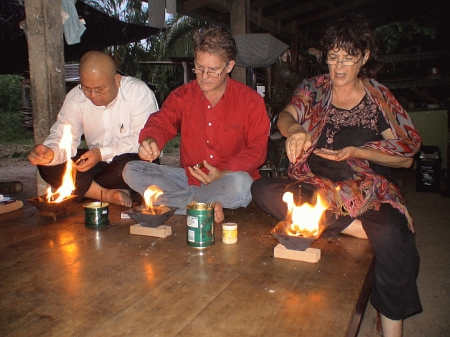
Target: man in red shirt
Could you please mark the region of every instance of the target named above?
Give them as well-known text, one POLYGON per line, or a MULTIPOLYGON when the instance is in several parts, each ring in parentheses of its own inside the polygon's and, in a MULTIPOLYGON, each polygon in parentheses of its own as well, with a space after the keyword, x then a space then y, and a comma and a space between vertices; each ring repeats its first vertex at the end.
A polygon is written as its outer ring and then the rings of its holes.
POLYGON ((223 220, 222 206, 231 209, 247 206, 251 200, 250 188, 253 181, 260 177, 258 168, 266 161, 269 130, 269 120, 263 99, 255 90, 228 77, 235 64, 235 58, 237 51, 234 39, 226 30, 215 26, 198 30, 194 36, 194 66, 193 71, 196 75, 196 80, 183 85, 172 92, 165 101, 161 109, 150 116, 140 134, 139 157, 146 162, 136 161, 128 163, 123 172, 124 179, 130 187, 142 195, 149 185, 156 185, 162 189, 164 194, 158 198, 157 203, 178 207, 176 214, 185 214, 187 205, 193 202, 215 203, 215 221, 223 220), (177 168, 152 164, 168 141, 175 137, 180 132, 180 161, 182 168, 177 168))

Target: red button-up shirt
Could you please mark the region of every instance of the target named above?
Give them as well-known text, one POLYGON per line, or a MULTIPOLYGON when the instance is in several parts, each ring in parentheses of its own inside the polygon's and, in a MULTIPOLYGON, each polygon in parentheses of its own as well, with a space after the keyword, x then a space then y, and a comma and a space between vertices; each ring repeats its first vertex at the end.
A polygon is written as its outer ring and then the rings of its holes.
POLYGON ((214 108, 204 95, 198 84, 195 80, 176 89, 169 95, 158 112, 153 113, 147 121, 140 133, 139 142, 148 137, 154 138, 160 149, 180 132, 180 164, 185 168, 188 181, 190 185, 200 185, 200 182, 189 173, 187 166, 192 166, 205 160, 210 164, 220 170, 241 171, 247 172, 254 180, 260 177, 258 169, 266 160, 269 131, 269 120, 263 99, 254 89, 228 77, 225 92, 214 108))

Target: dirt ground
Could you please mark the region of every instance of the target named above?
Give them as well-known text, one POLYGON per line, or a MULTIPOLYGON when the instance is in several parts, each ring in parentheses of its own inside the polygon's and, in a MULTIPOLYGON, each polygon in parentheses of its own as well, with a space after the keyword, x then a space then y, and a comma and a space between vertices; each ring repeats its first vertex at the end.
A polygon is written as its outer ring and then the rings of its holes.
MULTIPOLYGON (((27 147, 15 145, 7 147, 0 145, 0 182, 19 181, 23 184, 23 190, 19 193, 8 194, 10 196, 20 200, 24 200, 36 197, 37 195, 37 172, 36 167, 30 164, 26 158, 29 151, 27 147)), ((173 154, 164 154, 161 160, 162 164, 170 166, 179 166, 179 155, 175 153, 173 154)), ((0 194, 7 194, 6 192, 0 190, 0 194)))

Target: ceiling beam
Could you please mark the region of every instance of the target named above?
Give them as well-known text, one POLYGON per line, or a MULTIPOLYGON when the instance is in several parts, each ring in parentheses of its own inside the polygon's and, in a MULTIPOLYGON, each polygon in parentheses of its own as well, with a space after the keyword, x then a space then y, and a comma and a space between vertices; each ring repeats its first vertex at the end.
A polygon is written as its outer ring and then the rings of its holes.
MULTIPOLYGON (((230 0, 186 0, 188 1, 177 2, 178 7, 181 3, 181 8, 177 8, 177 11, 186 15, 189 15, 198 19, 222 26, 225 24, 219 22, 208 16, 203 15, 199 14, 199 10, 204 7, 209 6, 209 7, 214 6, 218 7, 230 13, 232 7, 230 0)), ((289 35, 293 32, 290 29, 282 27, 280 31, 279 23, 271 20, 264 16, 258 20, 258 10, 250 10, 249 17, 250 21, 265 30, 275 35, 289 35)), ((267 1, 275 3, 280 0, 267 0, 262 2, 267 6, 267 1)))
POLYGON ((308 19, 304 19, 301 23, 302 25, 310 23, 315 21, 319 19, 323 19, 330 16, 333 16, 340 13, 344 11, 351 11, 355 8, 357 7, 373 1, 374 0, 356 0, 346 4, 320 13, 321 14, 313 15, 309 16, 308 19))
POLYGON ((187 1, 183 1, 182 4, 182 11, 185 12, 191 12, 203 7, 208 6, 212 6, 212 5, 221 7, 227 11, 231 11, 231 2, 228 0, 189 0, 187 1))
POLYGON ((314 10, 314 9, 322 7, 324 5, 322 1, 310 1, 310 2, 296 6, 295 8, 290 8, 286 10, 282 11, 277 11, 273 17, 273 20, 282 20, 286 18, 292 17, 296 15, 303 14, 314 10))
POLYGON ((251 7, 255 10, 276 4, 281 2, 284 0, 259 0, 257 1, 253 1, 255 2, 251 3, 251 7))

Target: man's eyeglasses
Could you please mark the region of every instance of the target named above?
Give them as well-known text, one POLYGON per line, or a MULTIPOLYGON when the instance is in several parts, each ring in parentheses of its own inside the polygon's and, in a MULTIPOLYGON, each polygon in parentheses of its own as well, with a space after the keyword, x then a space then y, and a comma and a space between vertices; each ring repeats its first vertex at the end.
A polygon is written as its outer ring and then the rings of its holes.
POLYGON ((85 95, 93 93, 98 96, 106 95, 109 90, 109 88, 103 89, 90 89, 83 87, 80 83, 79 88, 85 95))
POLYGON ((335 65, 340 62, 342 65, 347 66, 352 66, 359 62, 363 55, 361 55, 356 61, 350 60, 344 60, 330 59, 326 59, 326 64, 331 65, 335 65))
POLYGON ((228 61, 222 71, 219 73, 212 71, 206 71, 201 69, 195 68, 192 69, 192 72, 198 75, 202 75, 204 73, 208 74, 206 75, 213 78, 217 78, 221 76, 227 67, 230 61, 228 61))

